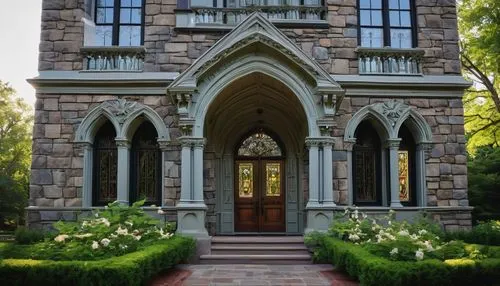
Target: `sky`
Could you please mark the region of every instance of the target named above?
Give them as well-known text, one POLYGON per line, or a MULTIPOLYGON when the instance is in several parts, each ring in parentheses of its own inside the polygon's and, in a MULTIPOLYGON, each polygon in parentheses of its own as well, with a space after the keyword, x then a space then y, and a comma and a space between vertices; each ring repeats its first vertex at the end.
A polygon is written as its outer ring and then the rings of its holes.
POLYGON ((0 0, 0 80, 4 82, 9 82, 11 86, 16 90, 18 95, 25 99, 30 105, 34 105, 35 101, 35 91, 30 84, 26 82, 26 79, 35 77, 38 73, 37 67, 38 63, 38 47, 40 39, 41 5, 41 0, 0 0))

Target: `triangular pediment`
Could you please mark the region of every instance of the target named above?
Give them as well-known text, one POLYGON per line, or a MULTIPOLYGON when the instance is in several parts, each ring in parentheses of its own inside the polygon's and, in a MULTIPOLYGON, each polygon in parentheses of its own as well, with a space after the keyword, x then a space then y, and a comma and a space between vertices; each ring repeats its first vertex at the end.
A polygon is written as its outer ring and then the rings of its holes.
POLYGON ((216 43, 193 63, 190 67, 180 74, 168 87, 167 91, 171 93, 177 93, 190 92, 196 90, 200 79, 210 73, 213 67, 219 66, 223 66, 226 59, 254 44, 265 45, 266 49, 273 50, 277 52, 295 67, 297 67, 305 77, 311 79, 315 88, 321 93, 335 93, 342 92, 342 89, 338 83, 334 81, 327 71, 308 55, 268 20, 258 12, 254 12, 216 43))

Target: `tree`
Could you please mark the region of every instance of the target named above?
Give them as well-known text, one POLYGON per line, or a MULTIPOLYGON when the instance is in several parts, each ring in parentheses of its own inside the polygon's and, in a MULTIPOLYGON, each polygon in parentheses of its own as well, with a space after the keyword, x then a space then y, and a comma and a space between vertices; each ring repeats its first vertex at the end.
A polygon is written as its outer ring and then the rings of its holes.
POLYGON ((464 75, 475 84, 467 91, 464 98, 465 120, 465 128, 468 134, 468 150, 473 153, 478 146, 500 146, 500 70, 500 0, 461 0, 458 7, 459 15, 458 20, 460 36, 461 54, 461 59, 464 75))
POLYGON ((486 147, 479 147, 474 157, 469 160, 468 164, 469 176, 469 196, 470 202, 474 207, 473 215, 475 220, 500 219, 500 148, 486 147))
POLYGON ((17 97, 15 90, 8 85, 0 81, 0 228, 4 228, 13 222, 19 219, 23 219, 24 208, 28 199, 29 174, 31 159, 31 134, 33 118, 31 114, 31 109, 22 99, 17 97))

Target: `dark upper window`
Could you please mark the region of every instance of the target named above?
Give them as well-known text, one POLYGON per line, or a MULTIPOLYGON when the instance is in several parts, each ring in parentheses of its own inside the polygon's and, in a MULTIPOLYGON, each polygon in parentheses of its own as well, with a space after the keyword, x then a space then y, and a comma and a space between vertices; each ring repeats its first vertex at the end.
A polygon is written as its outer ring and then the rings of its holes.
POLYGON ((360 31, 359 32, 359 42, 362 47, 381 47, 388 46, 394 48, 409 48, 416 47, 415 17, 412 0, 358 0, 358 15, 360 31))
POLYGON ((143 44, 144 16, 144 0, 96 0, 95 11, 96 35, 96 44, 100 46, 110 46, 114 45, 121 46, 139 46, 143 44))

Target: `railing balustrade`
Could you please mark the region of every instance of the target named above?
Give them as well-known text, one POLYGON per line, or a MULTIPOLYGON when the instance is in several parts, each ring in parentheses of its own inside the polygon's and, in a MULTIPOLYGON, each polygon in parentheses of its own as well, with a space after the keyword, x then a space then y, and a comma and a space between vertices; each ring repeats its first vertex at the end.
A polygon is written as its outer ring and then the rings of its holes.
POLYGON ((255 6, 257 5, 238 8, 223 8, 201 7, 191 7, 191 8, 195 14, 195 24, 200 25, 236 25, 255 11, 259 11, 270 20, 297 21, 325 21, 327 12, 326 7, 322 6, 290 6, 286 5, 280 6, 255 6))
POLYGON ((405 49, 383 48, 370 48, 358 47, 356 51, 358 55, 359 63, 359 74, 388 74, 409 75, 422 74, 420 63, 425 51, 421 49, 405 49))
POLYGON ((81 48, 81 52, 85 58, 84 70, 102 71, 142 71, 144 66, 145 48, 143 47, 85 47, 81 48))

